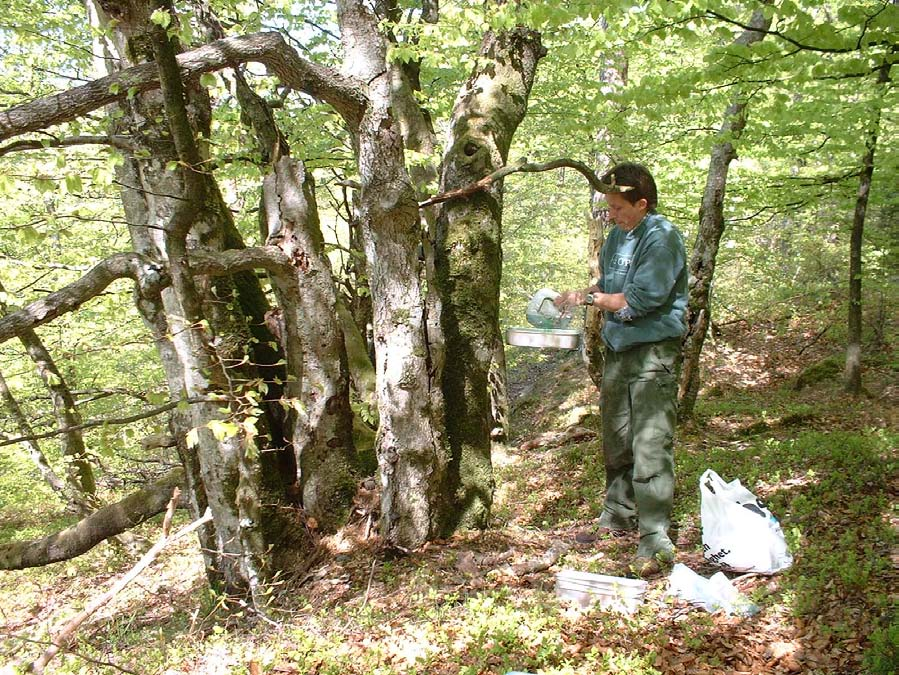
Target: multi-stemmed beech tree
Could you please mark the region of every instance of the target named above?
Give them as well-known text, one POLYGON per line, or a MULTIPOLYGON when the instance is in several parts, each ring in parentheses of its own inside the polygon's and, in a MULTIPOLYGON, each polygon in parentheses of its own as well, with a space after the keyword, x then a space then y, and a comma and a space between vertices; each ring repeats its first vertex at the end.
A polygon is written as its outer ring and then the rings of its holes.
MULTIPOLYGON (((124 159, 116 173, 133 250, 113 254, 76 282, 0 319, 0 339, 6 340, 77 309, 119 277, 134 278, 136 304, 157 347, 172 405, 170 432, 184 466, 188 506, 197 517, 208 508, 213 518, 200 535, 210 579, 230 591, 256 595, 273 575, 307 552, 310 529, 335 530, 348 513, 357 477, 350 405, 350 376, 337 294, 320 227, 313 180, 265 101, 248 88, 243 65, 261 63, 280 84, 330 106, 347 131, 355 159, 354 219, 360 230, 372 306, 378 425, 376 446, 381 495, 381 533, 389 545, 411 549, 463 523, 484 526, 492 496, 487 374, 498 333, 501 183, 463 205, 443 203, 436 208, 436 230, 425 226, 416 189, 406 165, 406 147, 421 150, 433 136, 428 114, 415 97, 414 70, 407 61, 388 57, 395 38, 385 27, 398 8, 393 3, 340 0, 334 4, 343 58, 338 66, 315 63, 274 32, 226 37, 213 7, 194 2, 191 13, 178 12, 168 0, 99 0, 88 7, 107 73, 86 84, 15 106, 0 114, 0 139, 12 139, 107 110, 106 134, 119 140, 124 159), (213 106, 204 75, 232 68, 240 104, 268 164, 260 193, 261 246, 247 247, 221 195, 211 155, 213 106), (185 21, 195 33, 219 37, 204 44, 182 44, 185 21), (273 293, 266 294, 261 277, 267 277, 273 293)), ((514 27, 485 34, 474 69, 456 104, 441 183, 446 191, 478 180, 505 164, 513 132, 522 118, 542 48, 537 33, 514 27)), ((141 519, 160 509, 159 489, 138 508, 141 519)), ((92 542, 69 536, 73 556, 92 542)), ((424 2, 420 20, 433 20, 436 7, 424 2)), ((19 566, 28 556, 7 555, 5 567, 19 566)))

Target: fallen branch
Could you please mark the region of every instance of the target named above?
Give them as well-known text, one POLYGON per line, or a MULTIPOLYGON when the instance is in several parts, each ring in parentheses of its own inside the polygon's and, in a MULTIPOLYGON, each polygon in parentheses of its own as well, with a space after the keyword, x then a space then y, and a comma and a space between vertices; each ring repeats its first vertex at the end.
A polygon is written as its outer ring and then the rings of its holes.
POLYGON ((499 571, 512 576, 519 577, 527 574, 531 574, 548 569, 557 563, 560 557, 571 548, 571 545, 560 541, 556 541, 551 546, 544 554, 539 557, 512 564, 506 565, 499 571))
MULTIPOLYGON (((52 646, 45 651, 39 658, 30 665, 29 670, 40 675, 48 663, 71 643, 75 633, 82 623, 111 600, 155 560, 165 547, 199 528, 212 520, 211 510, 207 509, 203 516, 181 529, 172 536, 163 533, 159 541, 124 575, 107 591, 91 602, 77 615, 65 624, 52 640, 52 646)), ((177 492, 170 501, 177 499, 177 492)))
POLYGON ((368 583, 363 597, 362 606, 363 610, 367 605, 370 593, 375 568, 377 560, 376 559, 372 561, 370 572, 368 579, 368 583))
POLYGON ((731 579, 731 583, 735 586, 739 588, 744 584, 753 580, 757 578, 766 578, 770 575, 767 575, 755 572, 749 572, 751 573, 746 573, 731 579))
MULTIPOLYGON (((79 659, 102 667, 116 670, 131 675, 140 675, 139 673, 107 660, 98 659, 70 648, 68 652, 79 659)), ((46 640, 37 640, 20 635, 4 632, 0 632, 0 637, 17 641, 28 644, 39 645, 42 647, 51 643, 46 640)), ((7 675, 11 672, 16 673, 20 671, 12 671, 8 670, 0 670, 0 674, 7 675)), ((13 654, 22 648, 18 647, 11 653, 6 654, 10 659, 13 654)))
POLYGON ((815 334, 797 353, 797 355, 801 355, 807 349, 813 345, 828 331, 832 324, 828 323, 825 327, 815 334))
POLYGON ((565 167, 574 169, 581 173, 595 190, 603 194, 613 192, 617 193, 629 191, 632 186, 616 186, 601 182, 592 169, 584 163, 567 158, 562 158, 541 164, 529 163, 525 157, 517 162, 503 167, 474 183, 463 187, 433 196, 419 204, 419 209, 462 197, 466 197, 478 192, 485 190, 506 176, 518 172, 541 172, 565 167))
POLYGON ((554 447, 558 447, 565 444, 595 439, 597 434, 594 430, 578 426, 574 426, 561 431, 550 431, 524 442, 519 446, 519 450, 524 451, 528 451, 540 447, 550 448, 554 447))
POLYGON ((37 540, 0 544, 0 569, 11 570, 41 566, 73 558, 84 553, 106 539, 121 534, 165 510, 174 489, 181 485, 184 479, 184 470, 179 467, 155 483, 126 497, 118 502, 102 507, 74 525, 59 532, 37 540))

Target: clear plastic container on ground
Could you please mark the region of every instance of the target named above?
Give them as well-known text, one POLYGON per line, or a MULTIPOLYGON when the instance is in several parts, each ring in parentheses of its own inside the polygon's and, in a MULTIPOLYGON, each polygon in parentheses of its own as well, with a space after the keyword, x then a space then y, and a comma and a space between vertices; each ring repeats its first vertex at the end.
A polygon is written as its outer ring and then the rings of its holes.
POLYGON ((582 608, 595 604, 605 609, 611 609, 631 614, 642 603, 647 587, 647 581, 570 570, 562 570, 556 576, 556 597, 576 601, 582 608))

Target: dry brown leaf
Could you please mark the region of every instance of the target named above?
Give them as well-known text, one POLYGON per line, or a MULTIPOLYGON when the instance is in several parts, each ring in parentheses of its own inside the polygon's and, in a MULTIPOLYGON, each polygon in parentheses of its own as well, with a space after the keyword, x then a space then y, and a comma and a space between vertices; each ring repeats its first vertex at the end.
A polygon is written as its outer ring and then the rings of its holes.
POLYGON ((296 667, 291 664, 287 663, 277 663, 272 668, 272 673, 281 673, 287 675, 298 675, 299 672, 296 667))
POLYGON ((480 575, 480 569, 475 559, 475 555, 470 551, 464 551, 459 556, 455 564, 455 568, 459 571, 469 575, 476 576, 480 575))
POLYGON ((578 642, 579 643, 569 644, 565 646, 564 650, 567 655, 573 656, 579 653, 584 649, 584 645, 578 642))
POLYGON ((791 655, 784 658, 781 663, 789 672, 800 672, 803 670, 803 666, 801 662, 796 658, 791 655))

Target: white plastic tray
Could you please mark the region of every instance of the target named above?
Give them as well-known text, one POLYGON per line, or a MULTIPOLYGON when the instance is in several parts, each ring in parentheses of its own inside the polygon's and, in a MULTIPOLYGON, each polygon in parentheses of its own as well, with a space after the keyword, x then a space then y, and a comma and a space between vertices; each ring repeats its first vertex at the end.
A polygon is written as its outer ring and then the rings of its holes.
POLYGON ((506 329, 506 342, 510 345, 528 347, 565 349, 577 349, 581 346, 582 335, 581 331, 564 329, 544 329, 524 327, 515 327, 506 329))
POLYGON ((642 603, 647 587, 647 581, 569 570, 562 570, 556 576, 555 590, 557 597, 574 601, 584 608, 595 603, 603 608, 611 609, 631 614, 642 603))

